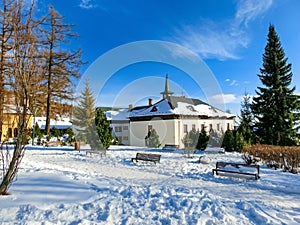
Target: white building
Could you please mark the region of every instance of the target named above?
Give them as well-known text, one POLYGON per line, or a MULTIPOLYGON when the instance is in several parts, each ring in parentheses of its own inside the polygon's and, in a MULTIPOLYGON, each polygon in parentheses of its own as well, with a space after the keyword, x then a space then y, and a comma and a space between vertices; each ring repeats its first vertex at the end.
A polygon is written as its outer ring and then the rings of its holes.
MULTIPOLYGON (((60 117, 57 115, 55 119, 50 118, 50 128, 54 128, 54 127, 58 129, 67 129, 71 127, 72 127, 72 123, 70 118, 68 117, 60 117)), ((46 117, 33 117, 32 119, 32 123, 33 125, 37 124, 38 125, 40 129, 45 129, 46 123, 46 117)))
POLYGON ((145 146, 145 138, 149 130, 155 129, 157 131, 162 146, 169 145, 176 146, 183 148, 184 146, 181 140, 182 140, 186 133, 193 129, 199 130, 204 129, 207 131, 213 130, 217 132, 224 132, 229 129, 234 129, 234 120, 235 116, 220 110, 200 100, 191 98, 174 96, 169 87, 168 76, 166 76, 165 86, 165 90, 161 93, 163 98, 153 105, 151 98, 147 106, 131 108, 119 112, 119 115, 115 111, 116 116, 111 116, 111 124, 117 137, 121 137, 121 143, 136 146, 145 146), (128 127, 129 129, 124 132, 124 127, 128 127), (126 141, 125 143, 124 137, 126 137, 126 141))
POLYGON ((120 143, 126 145, 130 145, 130 129, 129 110, 127 109, 120 109, 122 110, 114 111, 109 111, 105 112, 105 114, 107 118, 110 123, 114 137, 117 137, 120 143))

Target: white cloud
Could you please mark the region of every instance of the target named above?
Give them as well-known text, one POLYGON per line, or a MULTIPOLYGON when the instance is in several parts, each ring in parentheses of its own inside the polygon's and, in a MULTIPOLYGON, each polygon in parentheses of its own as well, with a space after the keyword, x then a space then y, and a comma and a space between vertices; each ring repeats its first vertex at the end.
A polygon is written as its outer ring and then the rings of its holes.
POLYGON ((236 80, 232 80, 230 84, 228 85, 233 86, 239 86, 238 82, 236 80))
POLYGON ((180 44, 196 52, 204 58, 216 58, 221 60, 232 59, 238 59, 239 57, 237 53, 236 53, 239 48, 246 48, 249 43, 249 39, 246 30, 249 23, 265 13, 272 5, 272 0, 260 1, 262 0, 238 0, 235 16, 224 23, 216 22, 208 20, 202 20, 200 26, 199 24, 189 25, 184 25, 175 30, 174 40, 180 44))
POLYGON ((270 8, 273 2, 273 0, 242 0, 238 2, 237 7, 237 11, 235 17, 236 21, 241 24, 243 23, 243 24, 247 26, 249 22, 253 21, 254 20, 258 17, 262 15, 270 8))
POLYGON ((187 59, 191 61, 196 62, 199 60, 199 56, 192 51, 191 51, 188 49, 181 47, 183 46, 178 45, 174 45, 164 44, 165 48, 169 50, 172 57, 176 59, 177 58, 187 59))
POLYGON ((238 84, 237 80, 232 80, 228 78, 224 81, 226 82, 230 82, 229 85, 230 86, 239 86, 239 82, 238 84))
POLYGON ((241 103, 242 97, 237 96, 233 94, 217 94, 219 95, 215 95, 208 98, 208 99, 211 105, 212 104, 220 104, 225 103, 223 104, 234 103, 239 103, 237 104, 241 103))
POLYGON ((97 7, 97 5, 93 3, 93 0, 81 0, 80 5, 79 3, 79 7, 80 7, 84 9, 89 9, 97 7))
POLYGON ((176 31, 175 41, 179 42, 182 45, 196 52, 204 58, 217 58, 221 60, 224 60, 228 58, 235 59, 239 58, 233 51, 240 45, 244 46, 248 44, 248 41, 241 36, 237 38, 232 38, 230 32, 227 30, 220 31, 220 29, 211 29, 209 25, 202 27, 187 25, 181 28, 181 29, 176 31))

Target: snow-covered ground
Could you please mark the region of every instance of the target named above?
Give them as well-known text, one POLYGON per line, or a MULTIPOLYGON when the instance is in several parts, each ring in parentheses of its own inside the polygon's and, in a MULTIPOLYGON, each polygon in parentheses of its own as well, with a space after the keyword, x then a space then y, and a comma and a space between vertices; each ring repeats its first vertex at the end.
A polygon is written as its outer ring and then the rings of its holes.
POLYGON ((165 151, 157 149, 133 148, 124 147, 111 147, 106 156, 101 158, 97 155, 87 156, 84 151, 79 152, 66 148, 61 149, 47 148, 30 148, 26 152, 17 179, 10 188, 11 196, 0 196, 0 224, 136 224, 256 224, 300 224, 300 175, 296 175, 261 167, 261 180, 249 180, 222 176, 214 177, 211 172, 217 161, 223 161, 242 162, 241 155, 236 153, 216 154, 207 155, 211 160, 210 164, 198 163, 198 159, 202 154, 196 154, 191 158, 187 158, 179 151, 165 151), (154 152, 162 155, 160 163, 132 163, 131 159, 138 152, 154 152))

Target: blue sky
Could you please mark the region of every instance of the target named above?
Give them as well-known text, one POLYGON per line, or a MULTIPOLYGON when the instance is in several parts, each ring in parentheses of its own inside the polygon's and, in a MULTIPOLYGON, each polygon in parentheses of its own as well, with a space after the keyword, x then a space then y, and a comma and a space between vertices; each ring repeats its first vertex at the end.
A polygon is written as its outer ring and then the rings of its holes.
MULTIPOLYGON (((77 24, 74 30, 81 37, 70 44, 70 48, 83 48, 83 60, 88 63, 82 67, 82 75, 90 67, 97 58, 114 48, 132 42, 146 40, 158 40, 172 42, 187 48, 198 55, 208 66, 216 78, 220 86, 223 98, 229 110, 235 114, 239 112, 241 97, 247 92, 254 96, 256 87, 261 85, 257 75, 262 64, 262 56, 266 42, 269 24, 274 24, 289 62, 292 63, 293 76, 293 85, 297 87, 295 92, 300 93, 299 87, 300 81, 300 24, 300 1, 294 0, 190 0, 183 1, 171 0, 156 1, 136 0, 123 1, 118 0, 39 0, 39 11, 46 11, 46 5, 52 4, 60 14, 64 16, 67 23, 77 24)), ((143 104, 149 96, 155 99, 161 98, 159 93, 164 87, 164 75, 168 73, 172 90, 178 95, 185 95, 205 100, 210 97, 217 101, 220 96, 206 96, 198 85, 189 76, 179 69, 162 63, 150 62, 133 64, 121 69, 112 75, 97 94, 97 104, 108 106, 126 106, 131 103, 136 104, 143 104)))

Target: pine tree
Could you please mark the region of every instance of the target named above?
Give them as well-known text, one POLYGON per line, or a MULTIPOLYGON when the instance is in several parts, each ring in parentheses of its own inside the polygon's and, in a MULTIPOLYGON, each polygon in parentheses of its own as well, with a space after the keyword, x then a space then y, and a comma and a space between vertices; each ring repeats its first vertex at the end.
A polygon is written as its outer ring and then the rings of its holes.
POLYGON ((233 131, 229 130, 227 130, 224 135, 223 141, 222 143, 222 147, 226 150, 224 151, 230 152, 235 150, 235 140, 234 136, 233 131))
POLYGON ((243 138, 244 142, 242 145, 244 146, 253 144, 255 141, 255 136, 253 130, 254 119, 253 116, 251 109, 251 101, 250 103, 251 97, 247 94, 245 94, 244 98, 243 96, 243 101, 241 104, 241 110, 240 112, 241 114, 239 118, 240 120, 240 124, 238 129, 239 135, 241 135, 243 138))
POLYGON ((300 120, 299 116, 300 104, 299 97, 294 94, 295 87, 290 88, 293 74, 291 73, 292 65, 288 63, 283 49, 278 36, 273 25, 270 24, 267 42, 263 56, 263 65, 260 71, 259 77, 264 87, 259 87, 256 92, 257 96, 253 98, 253 102, 251 107, 256 120, 255 127, 256 125, 256 133, 260 139, 261 143, 277 145, 294 145, 296 142, 296 136, 297 130, 296 123, 300 120))
POLYGON ((219 133, 217 132, 213 129, 211 129, 209 133, 209 140, 208 145, 212 146, 213 147, 217 147, 221 146, 224 133, 223 135, 223 133, 219 133))
POLYGON ((99 108, 96 109, 95 124, 96 128, 98 136, 99 136, 101 145, 104 149, 108 149, 112 142, 113 137, 112 136, 112 130, 110 126, 110 124, 102 110, 99 108))
POLYGON ((90 132, 94 123, 95 117, 95 100, 89 85, 89 81, 87 79, 85 82, 85 87, 78 99, 78 104, 74 106, 73 113, 73 127, 76 133, 77 139, 78 140, 86 142, 88 141, 88 136, 91 135, 90 132))
POLYGON ((161 144, 159 140, 159 136, 156 131, 157 130, 153 129, 149 131, 145 139, 146 141, 147 148, 148 147, 153 147, 157 148, 160 147, 161 144))
POLYGON ((200 150, 205 150, 205 149, 207 146, 209 139, 209 137, 205 129, 203 128, 199 134, 199 136, 197 146, 196 148, 200 150))

